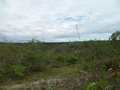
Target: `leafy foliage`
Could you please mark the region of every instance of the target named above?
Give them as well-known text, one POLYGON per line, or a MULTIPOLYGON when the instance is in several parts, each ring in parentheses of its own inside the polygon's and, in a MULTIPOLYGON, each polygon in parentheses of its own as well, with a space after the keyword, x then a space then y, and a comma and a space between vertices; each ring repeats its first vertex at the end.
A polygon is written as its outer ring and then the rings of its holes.
POLYGON ((14 65, 10 67, 12 71, 15 75, 19 77, 20 76, 24 76, 25 68, 24 66, 20 65, 14 65))
MULTIPOLYGON (((31 42, 27 43, 0 43, 0 76, 1 80, 0 82, 7 81, 7 79, 24 79, 26 76, 32 74, 30 73, 42 72, 48 69, 53 68, 57 68, 74 66, 72 69, 77 68, 78 71, 76 76, 80 77, 89 76, 93 76, 93 78, 88 79, 88 82, 90 82, 87 87, 88 90, 100 90, 106 88, 104 87, 109 87, 109 85, 115 85, 119 86, 120 76, 120 75, 115 72, 119 72, 120 60, 120 54, 119 56, 120 51, 120 47, 117 41, 111 45, 110 41, 95 41, 77 42, 57 43, 47 43, 37 42, 34 38, 31 42), (109 71, 110 67, 114 71, 116 75, 111 77, 111 73, 109 71), (116 46, 117 44, 117 47, 113 47, 116 46), (112 82, 110 83, 107 82, 112 82)), ((119 35, 117 34, 117 40, 118 42, 118 37, 119 35)), ((112 34, 111 39, 113 39, 114 35, 113 36, 112 34)))
POLYGON ((113 41, 120 40, 120 31, 117 31, 115 32, 111 35, 109 39, 113 41))

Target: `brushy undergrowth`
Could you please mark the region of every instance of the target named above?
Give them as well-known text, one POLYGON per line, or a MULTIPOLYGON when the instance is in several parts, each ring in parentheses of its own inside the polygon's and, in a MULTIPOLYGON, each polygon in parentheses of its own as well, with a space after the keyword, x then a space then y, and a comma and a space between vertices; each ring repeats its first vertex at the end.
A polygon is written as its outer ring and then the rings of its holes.
MULTIPOLYGON (((114 45, 111 41, 88 41, 84 42, 77 42, 57 43, 44 43, 40 42, 20 43, 0 43, 0 83, 7 82, 8 79, 17 80, 21 79, 25 79, 28 75, 33 74, 31 73, 42 72, 41 73, 45 71, 49 68, 54 68, 71 67, 76 68, 77 71, 75 73, 77 78, 78 77, 89 76, 93 76, 93 78, 90 78, 88 83, 83 83, 85 84, 80 87, 84 90, 118 90, 119 86, 120 86, 119 81, 120 83, 120 46, 120 42, 116 41, 114 45)), ((52 87, 51 90, 57 90, 56 87, 52 87)))

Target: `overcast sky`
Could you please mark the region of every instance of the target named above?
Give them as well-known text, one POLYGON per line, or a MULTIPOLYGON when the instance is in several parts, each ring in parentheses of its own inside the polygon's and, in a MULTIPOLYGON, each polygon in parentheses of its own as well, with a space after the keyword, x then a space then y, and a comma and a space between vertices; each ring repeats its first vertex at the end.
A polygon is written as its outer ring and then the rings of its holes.
POLYGON ((5 41, 5 40, 17 42, 23 42, 35 38, 38 40, 47 42, 51 42, 72 41, 77 41, 79 40, 75 26, 77 25, 78 30, 81 40, 84 40, 99 39, 103 40, 108 38, 112 33, 116 31, 120 31, 120 0, 0 0, 0 41, 5 41))

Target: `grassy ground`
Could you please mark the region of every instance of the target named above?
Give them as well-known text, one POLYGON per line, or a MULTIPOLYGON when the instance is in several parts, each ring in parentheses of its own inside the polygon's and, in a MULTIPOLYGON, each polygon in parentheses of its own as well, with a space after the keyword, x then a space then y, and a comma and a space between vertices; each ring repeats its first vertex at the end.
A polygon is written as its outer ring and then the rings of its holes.
MULTIPOLYGON (((30 88, 33 87, 36 85, 36 87, 41 85, 38 90, 42 90, 43 86, 45 88, 46 86, 46 89, 44 90, 54 90, 55 86, 57 89, 59 86, 59 90, 63 90, 61 89, 64 88, 68 89, 67 86, 65 88, 66 83, 72 83, 71 86, 67 85, 70 87, 73 85, 74 87, 74 82, 75 84, 77 80, 75 81, 75 79, 80 78, 86 77, 86 72, 81 70, 77 70, 79 69, 73 66, 68 66, 70 67, 53 68, 48 68, 42 72, 34 73, 32 73, 24 78, 25 79, 20 80, 16 79, 18 80, 9 80, 1 84, 1 90, 3 89, 4 90, 4 89, 9 90, 16 90, 21 89, 25 90, 25 88, 27 88, 31 90, 35 90, 30 88), (61 87, 59 84, 62 82, 61 87), (59 83, 57 87, 56 84, 56 83, 59 83), (43 83, 46 84, 48 85, 43 85, 43 83), (27 87, 28 86, 30 87, 27 87)), ((84 82, 80 82, 78 83, 82 83, 84 82)))
POLYGON ((48 79, 52 79, 57 78, 55 79, 59 78, 57 79, 64 78, 71 78, 80 76, 85 75, 86 75, 86 72, 81 70, 83 72, 79 73, 80 70, 77 70, 79 69, 73 66, 65 67, 66 66, 59 68, 48 68, 45 70, 41 72, 32 73, 28 75, 23 79, 18 80, 20 79, 15 79, 11 80, 9 79, 5 82, 1 84, 3 85, 18 84, 22 83, 26 83, 36 81, 42 79, 47 80, 48 79))

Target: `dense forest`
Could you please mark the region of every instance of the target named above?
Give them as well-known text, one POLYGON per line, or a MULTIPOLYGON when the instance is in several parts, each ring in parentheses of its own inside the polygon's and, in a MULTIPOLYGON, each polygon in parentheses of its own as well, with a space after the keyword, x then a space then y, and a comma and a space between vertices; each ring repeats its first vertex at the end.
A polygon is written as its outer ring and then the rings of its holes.
MULTIPOLYGON (((25 43, 0 43, 0 90, 5 90, 4 86, 10 84, 27 83, 38 80, 39 79, 56 79, 56 78, 61 80, 61 82, 59 80, 49 86, 49 85, 38 85, 39 89, 34 86, 28 87, 26 89, 23 87, 18 88, 15 90, 69 90, 120 90, 120 32, 118 31, 117 31, 110 36, 109 40, 105 41, 96 40, 84 41, 69 42, 61 43, 51 43, 41 42, 34 40, 29 41, 31 42, 25 43), (62 81, 63 84, 59 85, 62 81)), ((10 89, 5 88, 8 90, 10 89)))

